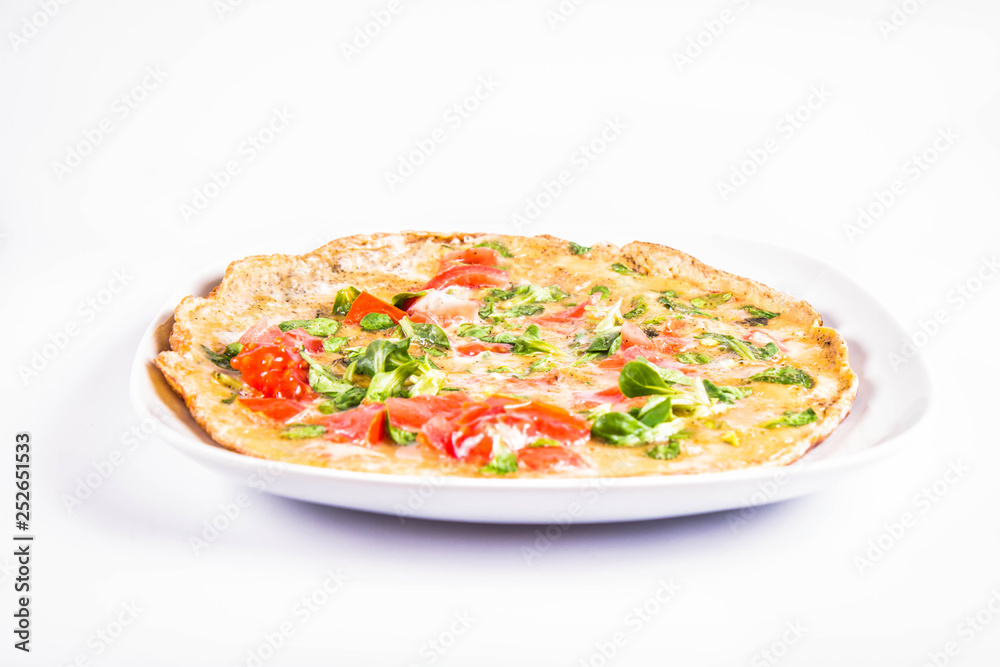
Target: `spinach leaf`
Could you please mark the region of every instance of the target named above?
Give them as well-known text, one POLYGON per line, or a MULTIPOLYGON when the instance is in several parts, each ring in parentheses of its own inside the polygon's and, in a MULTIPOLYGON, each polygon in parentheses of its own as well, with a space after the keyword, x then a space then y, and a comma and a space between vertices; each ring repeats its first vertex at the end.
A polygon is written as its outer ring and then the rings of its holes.
POLYGON ((333 354, 338 352, 350 339, 346 337, 331 336, 323 340, 323 349, 325 354, 333 354))
POLYGON ((666 290, 657 301, 667 308, 676 312, 701 316, 706 317, 711 317, 711 315, 703 310, 685 304, 677 298, 677 293, 672 290, 666 290))
POLYGON ((337 333, 340 327, 340 323, 332 319, 320 317, 308 320, 290 320, 282 322, 277 326, 282 332, 286 332, 296 328, 301 328, 312 336, 323 337, 331 336, 337 333))
POLYGON ((305 439, 321 437, 325 434, 326 430, 324 426, 315 424, 294 423, 288 425, 281 429, 278 436, 284 439, 305 439))
POLYGON ((770 429, 785 427, 796 427, 805 425, 817 421, 818 416, 811 407, 803 411, 797 413, 793 411, 785 411, 781 417, 764 423, 760 426, 770 429))
POLYGON ((671 396, 682 392, 672 385, 679 384, 691 385, 692 381, 678 371, 658 368, 641 357, 634 361, 627 362, 620 372, 618 385, 621 392, 627 397, 658 395, 671 396))
POLYGON ((392 370, 412 360, 408 351, 411 339, 405 338, 398 341, 382 339, 376 340, 368 344, 355 360, 356 372, 372 377, 378 373, 392 370))
POLYGON ((689 364, 706 364, 711 362, 711 356, 697 352, 685 352, 676 355, 676 359, 682 363, 689 364))
POLYGON ((379 331, 388 329, 394 327, 395 323, 387 314, 371 312, 363 316, 360 322, 361 328, 366 331, 379 331))
POLYGON ((221 353, 217 353, 202 344, 201 348, 204 355, 215 365, 226 370, 234 370, 231 365, 231 361, 242 349, 243 345, 238 342, 234 342, 227 345, 221 353))
POLYGON ((576 255, 582 255, 590 252, 592 248, 581 245, 574 242, 569 242, 569 250, 571 254, 576 255))
POLYGON ((488 240, 475 245, 476 248, 483 247, 492 249, 499 253, 503 258, 511 258, 513 256, 506 246, 498 242, 488 240))
POLYGON ((505 446, 500 446, 493 454, 488 464, 482 467, 479 472, 498 474, 502 475, 512 473, 518 471, 518 464, 516 455, 505 446))
POLYGON ((639 275, 638 273, 629 267, 621 263, 614 263, 611 267, 614 272, 624 275, 639 275))
POLYGON ((754 318, 772 319, 779 316, 781 312, 772 312, 764 310, 752 305, 747 305, 742 307, 742 310, 746 311, 754 318))
POLYGON ((478 315, 483 319, 487 319, 493 316, 494 309, 494 305, 492 301, 486 300, 485 305, 478 310, 478 315))
POLYGON ((586 350, 586 352, 599 352, 611 354, 610 351, 614 343, 620 339, 620 328, 613 328, 597 334, 586 350))
POLYGON ((477 325, 470 323, 464 323, 459 326, 456 334, 460 337, 471 337, 480 340, 484 340, 492 335, 492 328, 487 326, 477 325))
POLYGON ((387 398, 404 394, 406 380, 419 370, 420 363, 414 360, 399 366, 393 370, 375 374, 371 379, 366 396, 369 401, 383 401, 387 398))
POLYGON ((534 316, 544 311, 544 306, 537 304, 522 304, 513 307, 502 312, 501 315, 509 318, 534 316))
POLYGON ((407 301, 421 297, 427 294, 426 290, 422 290, 417 292, 404 292, 396 294, 392 297, 390 303, 395 307, 399 307, 407 301))
POLYGON ((806 388, 812 388, 814 385, 814 380, 809 374, 802 370, 789 366, 767 368, 761 372, 751 376, 747 379, 753 381, 789 385, 800 385, 806 388))
POLYGON ((352 286, 350 286, 337 291, 332 309, 333 314, 346 315, 349 311, 353 303, 360 294, 360 290, 352 286))
POLYGON ((539 353, 545 354, 554 353, 558 353, 558 348, 553 344, 543 341, 540 335, 540 331, 537 325, 532 324, 526 329, 524 333, 515 340, 513 351, 514 354, 524 356, 539 353))
POLYGON ((731 404, 738 400, 744 398, 752 393, 752 389, 732 386, 719 386, 706 379, 702 379, 707 395, 711 398, 718 400, 719 402, 731 404))
POLYGON ((407 317, 403 317, 400 321, 400 325, 404 336, 409 337, 420 343, 445 349, 450 349, 450 343, 448 338, 444 331, 437 325, 430 323, 414 323, 407 317))
POLYGON ((762 347, 758 347, 748 342, 740 340, 730 335, 724 334, 707 333, 694 336, 698 339, 708 338, 714 340, 734 352, 742 358, 753 361, 760 361, 765 360, 778 354, 779 350, 773 341, 762 347))
POLYGON ((489 338, 483 339, 485 342, 489 342, 509 344, 515 344, 518 337, 509 332, 501 332, 489 338))
POLYGON ((330 370, 312 359, 310 355, 305 351, 304 347, 299 347, 299 355, 309 364, 308 381, 311 388, 318 393, 325 396, 332 397, 353 388, 353 384, 351 382, 341 379, 335 377, 330 370))
POLYGON ((651 408, 648 402, 644 412, 637 410, 638 416, 630 413, 613 411, 606 412, 597 416, 591 428, 591 436, 615 446, 623 446, 632 447, 644 444, 667 441, 681 426, 681 420, 672 418, 669 399, 654 402, 651 408))
POLYGON ((608 287, 602 285, 598 285, 590 288, 589 294, 592 295, 596 293, 600 293, 601 295, 600 299, 610 298, 610 291, 608 287))
POLYGON ((643 315, 647 312, 648 308, 645 299, 642 295, 636 295, 631 301, 630 306, 632 308, 621 316, 625 319, 634 319, 643 315))
POLYGON ((711 293, 690 299, 691 306, 701 309, 712 309, 729 301, 733 297, 730 292, 711 293))

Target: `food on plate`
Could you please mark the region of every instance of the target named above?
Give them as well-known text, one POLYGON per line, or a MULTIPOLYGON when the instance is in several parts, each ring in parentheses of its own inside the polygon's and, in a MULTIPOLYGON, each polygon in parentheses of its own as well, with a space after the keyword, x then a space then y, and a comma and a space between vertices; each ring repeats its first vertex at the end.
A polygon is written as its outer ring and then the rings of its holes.
POLYGON ((200 425, 224 448, 265 459, 363 472, 504 478, 627 476, 701 473, 790 464, 829 435, 848 414, 858 388, 843 338, 809 305, 756 282, 709 267, 679 250, 650 243, 581 245, 548 236, 408 232, 349 236, 302 255, 253 256, 230 264, 220 284, 206 298, 187 297, 176 307, 169 348, 155 362, 200 425))

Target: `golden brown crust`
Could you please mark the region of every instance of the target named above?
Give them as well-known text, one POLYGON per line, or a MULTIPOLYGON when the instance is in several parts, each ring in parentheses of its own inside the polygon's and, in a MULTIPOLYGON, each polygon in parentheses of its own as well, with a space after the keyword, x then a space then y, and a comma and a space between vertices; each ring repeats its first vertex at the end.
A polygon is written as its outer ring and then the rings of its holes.
MULTIPOLYGON (((307 254, 254 256, 230 263, 222 280, 206 298, 186 297, 176 308, 169 350, 157 355, 156 364, 172 387, 182 397, 195 420, 222 446, 245 455, 348 469, 413 472, 387 459, 387 453, 351 446, 325 451, 319 459, 314 449, 274 437, 277 431, 269 420, 239 406, 220 403, 232 393, 212 379, 213 367, 200 352, 201 344, 217 350, 237 338, 263 316, 273 324, 282 320, 327 315, 336 290, 354 284, 377 293, 393 294, 423 284, 436 273, 443 245, 466 246, 489 239, 505 244, 519 257, 532 257, 531 266, 519 270, 536 278, 530 282, 572 284, 593 276, 580 276, 563 240, 548 236, 524 237, 492 234, 411 232, 363 234, 337 239, 307 254)), ((801 344, 821 350, 823 385, 812 404, 822 416, 815 425, 776 452, 748 449, 719 468, 674 466, 668 472, 685 473, 760 465, 785 465, 796 460, 829 435, 846 416, 857 392, 857 378, 849 367, 846 343, 836 331, 822 326, 821 316, 808 304, 748 279, 717 270, 676 249, 645 242, 633 242, 620 248, 608 243, 595 244, 587 259, 605 267, 619 261, 645 275, 688 281, 707 291, 731 291, 762 308, 781 312, 785 327, 802 332, 801 344)), ((628 285, 624 277, 612 273, 599 279, 613 288, 628 285)), ((447 475, 457 473, 443 464, 447 475)))

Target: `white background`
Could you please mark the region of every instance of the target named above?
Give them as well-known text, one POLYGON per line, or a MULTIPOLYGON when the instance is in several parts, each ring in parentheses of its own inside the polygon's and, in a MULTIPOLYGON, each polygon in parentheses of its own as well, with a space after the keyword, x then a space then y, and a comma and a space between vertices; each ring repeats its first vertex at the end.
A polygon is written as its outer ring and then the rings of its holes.
POLYGON ((0 296, 4 318, 2 514, 11 522, 13 434, 29 430, 34 438, 32 653, 12 650, 13 558, 0 549, 0 664, 28 665, 242 665, 285 620, 295 629, 266 665, 605 665, 599 649, 621 630, 626 641, 605 664, 794 665, 924 665, 994 665, 1000 650, 1000 593, 996 405, 998 373, 996 268, 1000 129, 999 6, 988 1, 908 2, 893 27, 891 1, 649 3, 594 0, 553 25, 558 2, 407 2, 363 49, 347 58, 343 49, 386 3, 244 2, 229 12, 210 0, 49 2, 9 0, 0 11, 0 296), (537 540, 536 527, 427 523, 314 506, 258 494, 231 527, 197 555, 188 540, 241 491, 144 432, 128 400, 128 369, 140 334, 176 284, 210 262, 307 235, 317 241, 411 222, 414 226, 550 234, 590 242, 608 232, 669 243, 671 230, 697 229, 791 246, 840 267, 869 289, 908 331, 915 332, 936 389, 932 411, 899 453, 827 492, 765 508, 741 525, 728 513, 635 524, 571 527, 536 560, 523 554, 537 540), (384 176, 439 126, 446 139, 393 190, 384 176), (561 169, 570 169, 574 182, 525 226, 513 219, 561 169), (292 609, 337 568, 350 579, 305 621, 292 609), (583 172, 572 156, 614 118, 625 128, 583 172), (726 198, 718 185, 771 138, 777 149, 726 198), (637 629, 628 615, 672 578, 681 590, 637 629), (458 127, 445 119, 450 108, 476 92, 480 76, 499 84, 458 127), (252 160, 242 144, 267 126, 277 108, 294 117, 252 160), (182 212, 231 159, 241 170, 198 212, 182 212), (867 229, 849 227, 896 179, 899 193, 867 229), (118 450, 123 458, 92 490, 79 487, 118 450), (884 537, 906 511, 917 518, 897 539, 884 537), (889 547, 869 566, 858 564, 879 538, 889 547), (936 482, 941 493, 927 509, 914 498, 936 482), (474 619, 457 637, 448 635, 458 613, 474 619), (912 158, 927 150, 935 162, 914 172, 912 158), (804 119, 793 133, 780 128, 796 110, 804 119), (983 627, 971 633, 965 619, 979 612, 983 627), (435 638, 453 646, 439 654, 427 648, 435 638), (953 464, 968 472, 942 482, 953 464), (958 299, 959 284, 979 291, 958 299), (67 497, 91 494, 68 509, 67 497))

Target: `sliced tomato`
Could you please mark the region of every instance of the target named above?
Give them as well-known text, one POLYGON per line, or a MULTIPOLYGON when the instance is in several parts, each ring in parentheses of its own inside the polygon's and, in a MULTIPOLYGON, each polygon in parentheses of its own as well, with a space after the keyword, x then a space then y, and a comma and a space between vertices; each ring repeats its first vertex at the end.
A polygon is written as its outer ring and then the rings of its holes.
POLYGON ((476 265, 459 265, 443 271, 429 281, 423 289, 438 289, 449 286, 458 286, 471 288, 492 287, 501 287, 510 283, 509 272, 495 267, 476 265))
POLYGON ((492 343, 474 342, 455 347, 456 352, 464 356, 473 356, 486 351, 498 353, 508 353, 512 349, 511 345, 499 343, 492 343))
POLYGON ((255 342, 260 334, 267 329, 267 318, 261 318, 254 323, 240 338, 238 342, 245 345, 255 342))
POLYGON ((518 408, 508 411, 506 415, 515 415, 528 418, 532 427, 527 431, 532 435, 539 435, 564 442, 575 442, 589 437, 590 429, 587 421, 570 413, 565 408, 538 401, 532 401, 530 405, 524 408, 518 408))
POLYGON ((230 361, 232 368, 240 372, 243 380, 247 385, 263 394, 265 398, 300 399, 310 399, 315 395, 308 383, 308 365, 296 351, 277 345, 260 345, 253 343, 247 345, 230 361))
POLYGON ((388 411, 390 423, 393 427, 411 431, 419 431, 434 415, 439 414, 449 418, 456 416, 461 410, 463 404, 468 401, 467 395, 460 392, 450 392, 437 396, 419 396, 411 398, 387 398, 385 404, 388 411))
POLYGON ((567 469, 587 467, 586 462, 575 452, 565 447, 559 446, 552 446, 548 447, 529 447, 521 449, 517 454, 519 469, 530 471, 550 471, 560 469, 567 469))
POLYGON ((284 422, 302 411, 307 407, 306 403, 284 398, 262 398, 240 397, 238 400, 240 404, 249 409, 261 413, 270 418, 284 422))
POLYGON ((601 295, 591 295, 586 301, 574 307, 555 312, 534 318, 532 320, 539 323, 550 322, 564 322, 576 320, 583 318, 586 312, 585 309, 599 301, 601 295))
POLYGON ((683 364, 677 361, 671 356, 666 355, 656 349, 648 347, 633 346, 616 354, 600 362, 598 366, 605 369, 620 369, 627 362, 634 361, 640 357, 644 358, 651 363, 660 367, 678 370, 687 374, 696 374, 696 369, 692 366, 683 364))
POLYGON ((762 347, 773 341, 781 351, 786 353, 788 352, 788 348, 772 335, 766 332, 758 330, 754 330, 745 336, 744 340, 752 343, 757 346, 762 347))
POLYGON ((385 405, 381 403, 371 403, 325 417, 318 421, 327 428, 326 438, 339 442, 349 442, 371 444, 378 444, 385 437, 385 405))
POLYGON ((239 340, 244 346, 251 345, 266 346, 271 345, 283 347, 297 353, 298 348, 304 346, 307 352, 311 354, 317 354, 323 351, 322 339, 311 335, 301 328, 294 329, 283 333, 278 326, 265 327, 261 326, 267 320, 260 320, 245 333, 239 340))
POLYGON ((440 325, 444 323, 452 323, 458 321, 475 322, 478 318, 479 304, 474 301, 449 294, 439 290, 429 290, 427 294, 417 300, 407 308, 407 313, 414 322, 428 322, 440 325))
POLYGON ((500 264, 502 257, 496 250, 484 247, 478 247, 461 250, 457 250, 446 254, 442 259, 443 264, 463 263, 470 265, 475 265, 496 266, 500 264))
POLYGON ((688 344, 688 341, 680 337, 668 334, 664 334, 652 340, 652 346, 657 350, 666 354, 675 355, 688 344))
POLYGON ((352 305, 344 319, 344 324, 358 324, 364 316, 373 313, 379 313, 387 315, 395 322, 399 322, 407 313, 378 298, 367 292, 361 292, 352 305))
POLYGON ((625 350, 633 346, 651 347, 651 341, 644 331, 636 325, 630 322, 625 322, 621 328, 621 349, 625 350))

